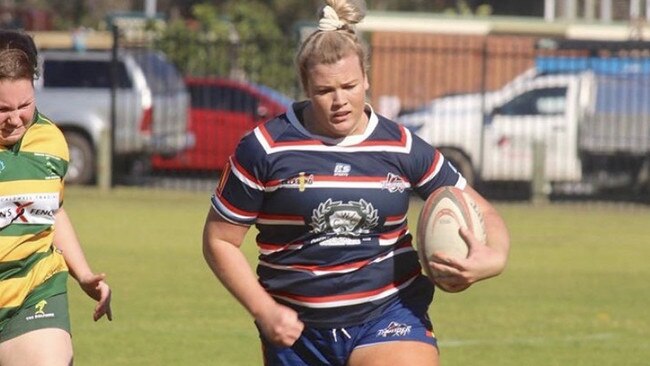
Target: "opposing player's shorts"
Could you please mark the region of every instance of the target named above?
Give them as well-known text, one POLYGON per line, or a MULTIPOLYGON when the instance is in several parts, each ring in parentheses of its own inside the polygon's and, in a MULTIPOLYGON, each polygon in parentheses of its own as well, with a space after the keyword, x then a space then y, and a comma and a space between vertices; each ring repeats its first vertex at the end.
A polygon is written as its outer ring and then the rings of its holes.
POLYGON ((0 333, 0 343, 35 330, 49 328, 57 328, 62 329, 70 333, 70 322, 68 306, 67 293, 62 293, 41 299, 34 305, 20 309, 6 324, 0 333))
POLYGON ((432 325, 427 314, 427 306, 420 306, 416 309, 408 307, 397 301, 380 317, 366 323, 349 327, 331 329, 306 327, 301 336, 292 347, 288 348, 274 346, 261 336, 265 366, 345 366, 353 350, 357 348, 375 345, 387 342, 410 341, 416 341, 425 342, 437 348, 437 342, 432 330, 432 325))

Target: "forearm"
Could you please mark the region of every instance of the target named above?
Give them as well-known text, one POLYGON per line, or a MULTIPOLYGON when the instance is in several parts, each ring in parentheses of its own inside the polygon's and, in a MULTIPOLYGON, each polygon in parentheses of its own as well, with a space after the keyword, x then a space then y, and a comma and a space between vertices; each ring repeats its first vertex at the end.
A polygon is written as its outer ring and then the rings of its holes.
POLYGON ((296 311, 275 301, 260 284, 249 263, 240 248, 243 243, 248 227, 229 223, 219 216, 214 210, 210 209, 205 224, 203 234, 203 254, 209 266, 216 276, 227 289, 254 318, 261 332, 269 342, 282 347, 289 347, 299 338, 304 328, 304 324, 300 320, 296 311))
POLYGON ((55 223, 54 244, 57 249, 61 250, 71 275, 78 281, 85 277, 92 276, 92 272, 84 254, 69 217, 62 207, 57 212, 55 218, 55 223))
POLYGON ((494 275, 501 273, 505 268, 509 254, 510 244, 509 234, 504 221, 494 208, 490 206, 484 213, 484 221, 486 229, 487 239, 487 245, 493 249, 498 253, 495 259, 495 268, 498 272, 494 275))
POLYGON ((491 204, 473 189, 468 186, 469 193, 479 206, 483 216, 484 225, 486 230, 486 245, 491 249, 489 259, 491 271, 487 276, 490 277, 500 274, 505 268, 509 254, 510 246, 510 240, 509 233, 504 221, 501 216, 491 204))
POLYGON ((55 220, 54 245, 61 251, 69 270, 69 272, 75 279, 86 294, 98 302, 93 313, 93 319, 96 321, 105 315, 112 321, 112 313, 110 304, 111 300, 111 292, 110 287, 104 282, 105 274, 94 275, 85 257, 71 222, 65 210, 60 208, 55 216, 55 220))
POLYGON ((256 276, 253 272, 250 265, 239 248, 229 243, 219 240, 214 239, 204 241, 203 251, 206 261, 213 272, 220 281, 227 289, 246 309, 256 319, 263 311, 271 308, 276 303, 273 299, 263 288, 259 283, 256 276))

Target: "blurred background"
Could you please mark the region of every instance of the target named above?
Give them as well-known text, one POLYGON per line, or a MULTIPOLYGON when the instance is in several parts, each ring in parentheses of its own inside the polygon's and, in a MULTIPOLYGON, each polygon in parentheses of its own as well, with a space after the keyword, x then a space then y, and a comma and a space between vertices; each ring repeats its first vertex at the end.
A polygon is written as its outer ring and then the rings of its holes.
MULTIPOLYGON (((473 0, 367 0, 367 17, 358 27, 371 50, 369 101, 378 113, 390 117, 441 150, 477 189, 489 197, 506 200, 609 200, 647 204, 650 200, 650 0, 551 0, 528 2, 473 0)), ((70 146, 71 164, 67 179, 70 184, 96 185, 105 189, 124 185, 210 191, 241 136, 260 123, 284 111, 292 101, 304 98, 293 68, 293 55, 301 40, 313 31, 321 1, 287 0, 172 1, 138 0, 0 0, 0 27, 22 29, 33 35, 41 53, 40 78, 36 81, 38 109, 62 127, 70 146)))

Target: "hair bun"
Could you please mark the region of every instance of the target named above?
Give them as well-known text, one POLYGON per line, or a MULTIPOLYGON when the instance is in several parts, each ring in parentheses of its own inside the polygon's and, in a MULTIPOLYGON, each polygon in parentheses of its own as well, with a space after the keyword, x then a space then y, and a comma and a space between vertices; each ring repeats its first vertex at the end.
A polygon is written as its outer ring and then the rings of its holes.
POLYGON ((345 22, 341 21, 337 13, 331 6, 327 5, 322 10, 322 15, 319 21, 318 25, 318 29, 322 31, 333 31, 341 29, 345 26, 345 22))

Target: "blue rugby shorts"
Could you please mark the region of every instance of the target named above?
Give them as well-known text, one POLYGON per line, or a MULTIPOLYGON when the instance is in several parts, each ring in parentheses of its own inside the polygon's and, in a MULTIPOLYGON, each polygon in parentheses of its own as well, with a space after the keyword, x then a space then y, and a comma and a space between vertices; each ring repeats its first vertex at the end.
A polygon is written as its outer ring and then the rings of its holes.
POLYGON ((419 306, 415 309, 408 307, 398 301, 391 306, 378 318, 359 325, 332 329, 306 327, 301 336, 292 347, 288 348, 274 346, 261 336, 264 361, 264 366, 345 366, 353 350, 357 348, 370 346, 386 342, 407 341, 420 341, 437 347, 437 341, 433 332, 431 322, 427 314, 427 306, 419 306))

